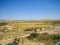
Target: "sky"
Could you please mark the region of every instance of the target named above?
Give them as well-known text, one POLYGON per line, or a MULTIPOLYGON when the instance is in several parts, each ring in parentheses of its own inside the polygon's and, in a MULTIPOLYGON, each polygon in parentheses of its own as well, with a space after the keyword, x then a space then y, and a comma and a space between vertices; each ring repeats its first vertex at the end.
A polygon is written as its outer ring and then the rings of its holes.
POLYGON ((0 0, 0 20, 38 20, 49 19, 56 20, 60 20, 60 0, 0 0))

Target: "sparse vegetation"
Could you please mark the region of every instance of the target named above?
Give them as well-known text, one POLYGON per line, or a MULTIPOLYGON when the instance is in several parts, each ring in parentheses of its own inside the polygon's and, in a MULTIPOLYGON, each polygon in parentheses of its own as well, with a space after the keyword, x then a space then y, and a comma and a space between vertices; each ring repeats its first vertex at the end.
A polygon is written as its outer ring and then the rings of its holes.
MULTIPOLYGON (((58 29, 53 28, 56 26, 60 26, 60 20, 57 21, 56 20, 51 20, 49 21, 49 20, 41 20, 41 21, 40 20, 30 20, 30 21, 28 21, 27 20, 25 21, 23 20, 23 21, 19 21, 19 20, 18 21, 17 20, 9 22, 9 21, 2 21, 0 22, 0 32, 3 32, 4 34, 2 34, 0 35, 0 40, 8 37, 10 37, 8 38, 9 39, 9 38, 15 38, 14 40, 14 42, 18 42, 19 43, 19 39, 14 37, 21 37, 23 35, 25 36, 26 33, 27 35, 30 34, 30 36, 27 37, 27 39, 29 39, 29 40, 37 41, 37 42, 43 42, 43 43, 46 43, 46 45, 54 45, 55 43, 59 41, 60 36, 57 35, 54 33, 55 34, 41 33, 41 34, 39 34, 42 31, 43 32, 43 31, 47 31, 47 30, 50 31, 50 30, 54 30, 55 29, 56 31, 55 32, 57 32, 58 29), (36 29, 39 29, 40 32, 35 31, 36 29), (42 31, 42 27, 47 29, 45 29, 42 31), (7 32, 4 32, 4 30, 9 30, 7 32), (22 29, 20 31, 17 31, 18 29, 22 29), (31 33, 32 31, 33 33, 31 33), (8 22, 6 23, 6 22, 8 22), (8 26, 6 27, 6 26, 8 26), (11 26, 9 27, 9 26, 11 26), (50 29, 50 28, 52 28, 50 29), (49 27, 49 28, 48 27, 49 27), (11 29, 12 28, 12 29, 11 29), (48 29, 47 28, 48 28, 48 29), (37 33, 36 32, 37 32, 37 33), (30 33, 31 33, 31 34, 30 33)), ((53 33, 54 31, 53 32, 51 31, 53 33)))
POLYGON ((43 33, 43 34, 31 33, 29 37, 27 37, 28 39, 33 40, 35 39, 35 41, 38 41, 38 42, 46 42, 46 44, 49 44, 49 45, 51 44, 51 45, 57 43, 59 41, 60 36, 57 35, 56 34, 51 34, 51 35, 47 33, 43 33), (49 44, 50 41, 52 42, 49 44), (51 44, 51 43, 53 43, 51 44))
POLYGON ((7 22, 0 22, 0 26, 2 26, 7 25, 7 22))

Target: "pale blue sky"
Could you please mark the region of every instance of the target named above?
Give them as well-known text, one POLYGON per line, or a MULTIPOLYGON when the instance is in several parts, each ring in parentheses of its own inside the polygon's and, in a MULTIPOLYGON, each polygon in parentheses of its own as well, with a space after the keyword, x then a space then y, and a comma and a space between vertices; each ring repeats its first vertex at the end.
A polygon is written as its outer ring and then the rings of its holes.
POLYGON ((0 0, 0 20, 30 20, 37 19, 35 20, 40 19, 38 20, 43 19, 53 19, 60 20, 60 0, 0 0))

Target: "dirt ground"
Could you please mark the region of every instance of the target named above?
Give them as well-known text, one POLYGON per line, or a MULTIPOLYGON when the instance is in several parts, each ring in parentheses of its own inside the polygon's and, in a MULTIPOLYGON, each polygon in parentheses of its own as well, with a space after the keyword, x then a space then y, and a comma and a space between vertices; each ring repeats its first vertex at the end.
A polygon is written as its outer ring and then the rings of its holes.
MULTIPOLYGON (((33 41, 31 41, 23 37, 26 37, 30 35, 30 33, 33 33, 31 32, 12 32, 14 33, 9 33, 11 34, 7 33, 5 33, 9 35, 6 35, 6 37, 4 39, 0 40, 0 44, 5 45, 9 43, 12 43, 14 37, 19 37, 23 38, 23 44, 22 41, 18 44, 21 45, 45 45, 45 43, 41 42, 41 43, 33 41), (7 38, 8 37, 10 38, 7 38)), ((44 30, 46 31, 41 31, 36 33, 41 33, 39 34, 47 32, 51 34, 57 34, 59 31, 52 30, 54 31, 50 30, 52 31, 44 30)))

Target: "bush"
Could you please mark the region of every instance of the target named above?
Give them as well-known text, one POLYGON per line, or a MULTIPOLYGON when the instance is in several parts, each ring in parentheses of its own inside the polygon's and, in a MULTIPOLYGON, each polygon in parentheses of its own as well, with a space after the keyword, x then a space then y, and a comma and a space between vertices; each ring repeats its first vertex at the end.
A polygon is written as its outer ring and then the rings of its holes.
POLYGON ((49 35, 48 33, 36 34, 38 33, 31 33, 29 37, 29 39, 31 39, 35 41, 34 39, 36 39, 36 41, 43 42, 45 42, 47 45, 50 44, 50 41, 52 45, 53 45, 59 41, 60 36, 56 35, 57 34, 53 34, 49 35))
POLYGON ((20 41, 20 38, 15 38, 13 42, 13 43, 17 43, 17 45, 20 41))
POLYGON ((38 37, 40 35, 36 33, 31 33, 29 37, 27 38, 33 39, 38 37))
POLYGON ((59 40, 60 36, 59 36, 55 34, 53 34, 52 36, 51 34, 51 39, 55 40, 59 40))
POLYGON ((42 35, 41 33, 37 39, 40 40, 49 40, 50 39, 50 35, 47 33, 43 33, 42 35))
POLYGON ((8 23, 4 22, 2 22, 1 21, 0 26, 6 25, 8 23))
POLYGON ((31 33, 29 37, 27 38, 31 39, 42 40, 49 40, 50 39, 50 35, 47 33, 40 34, 36 33, 31 33))

